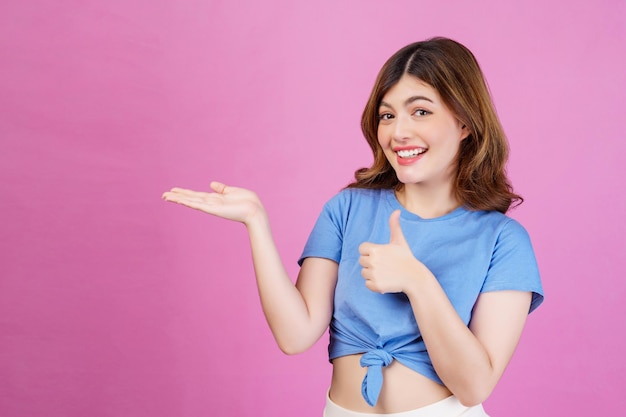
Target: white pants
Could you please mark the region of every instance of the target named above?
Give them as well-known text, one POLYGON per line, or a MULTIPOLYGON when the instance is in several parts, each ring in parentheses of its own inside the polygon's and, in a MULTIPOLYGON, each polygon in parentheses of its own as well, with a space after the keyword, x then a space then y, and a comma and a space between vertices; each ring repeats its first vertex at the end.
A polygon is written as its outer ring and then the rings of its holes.
POLYGON ((346 409, 334 403, 327 394, 326 405, 323 416, 326 417, 489 417, 486 413, 481 405, 470 407, 463 406, 455 396, 451 396, 435 403, 413 410, 399 413, 381 414, 377 414, 357 412, 346 409))

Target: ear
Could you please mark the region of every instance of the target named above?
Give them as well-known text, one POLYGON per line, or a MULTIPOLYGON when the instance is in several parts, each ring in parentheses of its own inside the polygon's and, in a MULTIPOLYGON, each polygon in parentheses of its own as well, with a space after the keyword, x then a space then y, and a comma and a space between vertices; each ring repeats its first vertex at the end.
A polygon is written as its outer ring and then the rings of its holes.
POLYGON ((470 135, 470 131, 466 125, 462 123, 461 128, 461 133, 460 140, 464 140, 465 139, 470 135))

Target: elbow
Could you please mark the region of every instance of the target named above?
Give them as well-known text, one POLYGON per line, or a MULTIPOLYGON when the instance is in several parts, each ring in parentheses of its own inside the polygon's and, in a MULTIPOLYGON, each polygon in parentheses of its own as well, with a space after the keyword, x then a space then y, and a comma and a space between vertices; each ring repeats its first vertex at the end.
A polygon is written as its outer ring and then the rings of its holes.
POLYGON ((466 407, 473 407, 481 404, 488 399, 494 387, 485 384, 481 384, 477 383, 472 385, 469 389, 463 390, 454 394, 462 405, 466 407))
POLYGON ((302 353, 312 347, 319 338, 320 337, 305 330, 303 331, 291 329, 276 329, 272 328, 272 333, 279 348, 283 353, 290 356, 302 353))
POLYGON ((281 341, 277 340, 278 347, 283 353, 290 356, 299 354, 304 352, 310 347, 296 340, 286 341, 281 341))
POLYGON ((473 407, 483 403, 486 398, 488 397, 472 396, 457 396, 457 397, 462 405, 466 407, 473 407))
POLYGON ((488 397, 488 395, 473 395, 469 394, 471 395, 456 395, 456 396, 461 404, 466 407, 473 407, 482 404, 488 397))
POLYGON ((299 354, 305 351, 303 350, 305 349, 301 349, 296 346, 283 345, 279 344, 279 347, 282 352, 286 355, 291 356, 299 354))

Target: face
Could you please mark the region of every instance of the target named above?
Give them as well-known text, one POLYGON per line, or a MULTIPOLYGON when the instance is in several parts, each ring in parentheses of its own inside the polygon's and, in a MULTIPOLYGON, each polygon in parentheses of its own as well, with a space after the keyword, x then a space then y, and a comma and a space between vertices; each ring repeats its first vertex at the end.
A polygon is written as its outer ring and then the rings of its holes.
POLYGON ((406 74, 383 96, 379 111, 378 141, 391 165, 394 169, 400 182, 406 185, 415 184, 426 186, 449 186, 453 183, 457 164, 457 155, 461 141, 470 133, 456 118, 452 112, 445 106, 439 94, 434 88, 413 76, 406 74))

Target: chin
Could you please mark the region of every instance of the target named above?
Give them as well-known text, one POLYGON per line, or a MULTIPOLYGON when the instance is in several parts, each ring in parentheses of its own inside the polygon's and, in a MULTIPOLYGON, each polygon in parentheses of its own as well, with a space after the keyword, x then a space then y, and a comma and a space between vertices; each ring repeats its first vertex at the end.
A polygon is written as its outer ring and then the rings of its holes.
POLYGON ((404 185, 421 183, 424 180, 420 177, 413 176, 407 175, 397 175, 396 173, 397 178, 400 183, 404 185))

